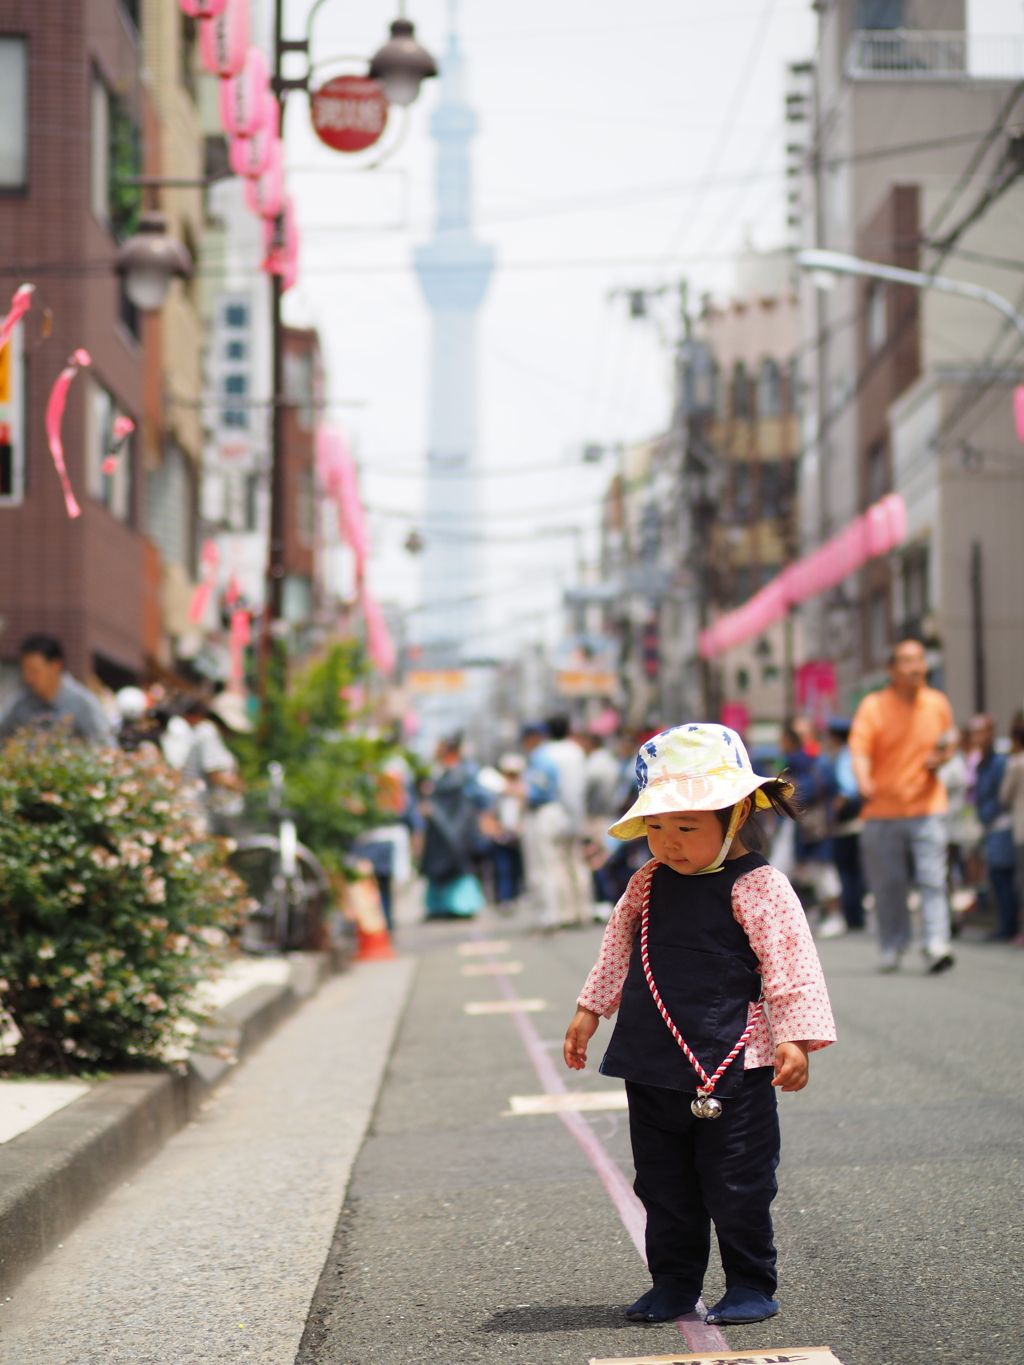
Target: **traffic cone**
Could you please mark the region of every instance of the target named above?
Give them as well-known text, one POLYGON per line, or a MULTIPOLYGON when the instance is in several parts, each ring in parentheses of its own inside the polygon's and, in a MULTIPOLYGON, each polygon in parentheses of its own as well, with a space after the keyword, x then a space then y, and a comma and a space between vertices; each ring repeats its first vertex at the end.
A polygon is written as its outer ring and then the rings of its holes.
POLYGON ((361 876, 357 881, 348 883, 346 895, 348 916, 356 923, 358 944, 354 961, 377 961, 394 959, 396 955, 390 939, 378 886, 373 874, 361 876))

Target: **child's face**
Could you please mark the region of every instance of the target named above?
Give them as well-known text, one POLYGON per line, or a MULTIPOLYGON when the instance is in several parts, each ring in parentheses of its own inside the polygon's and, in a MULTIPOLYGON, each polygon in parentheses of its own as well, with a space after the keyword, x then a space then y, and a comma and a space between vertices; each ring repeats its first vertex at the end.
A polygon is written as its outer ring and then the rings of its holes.
POLYGON ((724 839, 724 831, 716 813, 712 811, 695 812, 674 812, 645 817, 648 843, 653 857, 681 874, 693 874, 707 867, 718 855, 724 839))

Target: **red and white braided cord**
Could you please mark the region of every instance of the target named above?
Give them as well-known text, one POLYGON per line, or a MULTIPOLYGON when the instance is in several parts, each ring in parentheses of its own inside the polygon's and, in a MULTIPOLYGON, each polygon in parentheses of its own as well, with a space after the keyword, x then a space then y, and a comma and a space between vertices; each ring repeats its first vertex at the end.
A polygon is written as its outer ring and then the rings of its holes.
POLYGON ((644 973, 654 1001, 665 1023, 686 1057, 704 1084, 699 1089, 701 1094, 710 1095, 717 1083, 750 1038, 763 1010, 763 1003, 759 1000, 743 1034, 712 1076, 707 1073, 678 1030, 666 1008, 655 983, 650 967, 648 953, 648 933, 649 903, 653 878, 649 878, 645 892, 641 920, 641 956, 644 973))

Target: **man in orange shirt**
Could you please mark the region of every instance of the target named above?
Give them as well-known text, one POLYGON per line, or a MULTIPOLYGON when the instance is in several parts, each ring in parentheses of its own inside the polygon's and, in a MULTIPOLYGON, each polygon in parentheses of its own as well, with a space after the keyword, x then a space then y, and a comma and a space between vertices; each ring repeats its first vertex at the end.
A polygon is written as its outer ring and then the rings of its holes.
POLYGON ((896 646, 890 660, 890 685, 865 697, 855 714, 849 741, 855 776, 864 800, 862 850, 867 879, 873 896, 881 956, 880 971, 896 971, 911 936, 907 902, 910 863, 920 892, 926 969, 939 974, 955 964, 949 949, 950 923, 946 884, 946 792, 936 773, 949 756, 956 738, 952 712, 945 694, 926 685, 927 667, 923 645, 907 639, 896 646))

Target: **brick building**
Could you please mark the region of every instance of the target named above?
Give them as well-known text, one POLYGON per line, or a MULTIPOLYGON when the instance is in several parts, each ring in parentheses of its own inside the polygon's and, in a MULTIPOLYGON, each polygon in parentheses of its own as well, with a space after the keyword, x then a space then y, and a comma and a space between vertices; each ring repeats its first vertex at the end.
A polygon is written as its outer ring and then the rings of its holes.
MULTIPOLYGON (((179 599, 192 581, 195 471, 200 452, 198 417, 200 332, 189 288, 176 281, 161 313, 142 317, 126 302, 114 266, 118 243, 133 232, 144 196, 132 177, 201 174, 201 139, 190 111, 195 34, 173 0, 89 0, 73 5, 56 0, 0 0, 0 312, 21 282, 35 284, 34 302, 7 356, 10 408, 8 455, 0 464, 0 659, 10 685, 20 640, 28 631, 49 630, 63 639, 73 673, 116 686, 174 662, 167 631, 168 565, 178 561, 179 599), (86 348, 93 362, 71 385, 63 422, 64 459, 83 515, 69 520, 46 442, 44 415, 49 391, 71 351, 86 348), (136 423, 114 476, 101 472, 113 421, 121 413, 136 423)), ((191 248, 198 237, 201 191, 160 189, 146 205, 168 213, 171 232, 191 248)))

